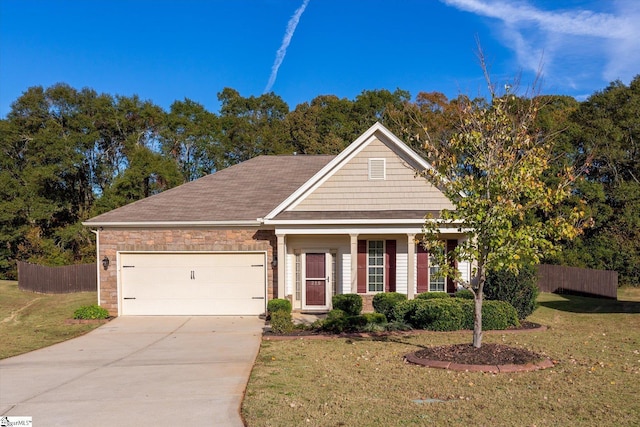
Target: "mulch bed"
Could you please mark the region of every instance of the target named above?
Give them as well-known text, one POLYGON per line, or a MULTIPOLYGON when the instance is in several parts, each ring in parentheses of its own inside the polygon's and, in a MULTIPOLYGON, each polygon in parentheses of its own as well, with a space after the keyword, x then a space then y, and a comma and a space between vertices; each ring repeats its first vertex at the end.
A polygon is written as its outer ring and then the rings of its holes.
POLYGON ((470 344, 460 344, 426 348, 415 352, 414 354, 417 358, 471 365, 502 365, 511 364, 522 365, 535 362, 544 358, 543 356, 525 349, 513 347, 501 344, 485 343, 479 348, 475 348, 470 344))

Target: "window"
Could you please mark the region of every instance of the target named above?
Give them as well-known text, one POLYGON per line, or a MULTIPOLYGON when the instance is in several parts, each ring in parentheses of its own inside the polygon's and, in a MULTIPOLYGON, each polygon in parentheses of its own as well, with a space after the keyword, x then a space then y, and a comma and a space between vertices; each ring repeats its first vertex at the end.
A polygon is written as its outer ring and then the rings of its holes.
POLYGON ((372 240, 368 242, 368 255, 367 259, 368 271, 368 285, 367 292, 384 292, 384 241, 381 240, 377 241, 372 240))
POLYGON ((431 256, 429 259, 429 292, 445 292, 445 282, 446 280, 444 276, 438 277, 436 276, 440 269, 438 265, 436 264, 434 259, 431 256))

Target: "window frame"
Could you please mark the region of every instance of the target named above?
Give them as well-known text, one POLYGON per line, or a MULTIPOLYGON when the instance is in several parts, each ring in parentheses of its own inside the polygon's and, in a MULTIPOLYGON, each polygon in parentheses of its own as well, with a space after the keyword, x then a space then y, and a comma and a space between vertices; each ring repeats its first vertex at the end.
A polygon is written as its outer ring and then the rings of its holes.
POLYGON ((428 271, 428 292, 446 292, 446 282, 447 278, 445 276, 439 277, 434 277, 435 275, 440 269, 439 265, 435 263, 433 257, 429 256, 428 271), (438 289, 434 289, 432 286, 439 286, 438 289), (439 289, 441 287, 443 289, 439 289))
POLYGON ((367 273, 366 294, 374 294, 382 292, 385 292, 385 275, 386 271, 385 260, 385 252, 386 242, 383 238, 382 240, 367 240, 367 273), (373 255, 376 257, 373 259, 381 261, 379 263, 371 264, 372 258, 372 250, 371 243, 375 243, 381 243, 381 246, 373 248, 375 250, 380 252, 373 255), (374 272, 373 276, 380 279, 380 281, 371 282, 372 274, 371 269, 380 270, 374 272), (374 287, 372 290, 372 283, 374 287))

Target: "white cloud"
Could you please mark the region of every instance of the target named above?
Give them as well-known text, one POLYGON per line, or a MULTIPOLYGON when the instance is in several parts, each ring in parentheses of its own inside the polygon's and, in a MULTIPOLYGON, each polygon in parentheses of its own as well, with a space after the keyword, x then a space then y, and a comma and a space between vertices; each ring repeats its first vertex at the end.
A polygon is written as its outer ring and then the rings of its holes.
POLYGON ((536 7, 529 2, 508 2, 504 0, 442 0, 448 5, 463 11, 498 20, 501 24, 501 42, 514 51, 519 64, 524 70, 536 72, 543 55, 545 77, 555 83, 570 86, 580 79, 596 78, 608 81, 618 79, 628 81, 640 72, 640 3, 635 0, 622 0, 601 5, 613 7, 609 13, 580 9, 567 9, 545 10, 536 7))
POLYGON ((306 8, 310 0, 304 0, 302 4, 295 12, 288 22, 284 37, 280 47, 276 53, 276 57, 273 65, 271 74, 267 84, 264 90, 265 93, 269 92, 275 82, 279 68, 285 57, 287 49, 290 43, 299 21, 302 14, 306 8))

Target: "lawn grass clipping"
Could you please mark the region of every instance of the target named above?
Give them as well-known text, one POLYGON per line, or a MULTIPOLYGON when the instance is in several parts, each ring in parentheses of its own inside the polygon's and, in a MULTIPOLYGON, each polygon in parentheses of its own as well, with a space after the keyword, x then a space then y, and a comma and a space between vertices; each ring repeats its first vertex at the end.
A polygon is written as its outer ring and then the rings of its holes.
POLYGON ((65 294, 41 294, 23 291, 18 288, 17 281, 0 281, 0 359, 10 357, 54 344, 83 334, 99 326, 99 324, 66 324, 66 319, 72 319, 74 310, 84 305, 96 304, 96 292, 88 292, 65 294))
POLYGON ((355 339, 264 341, 251 376, 242 409, 243 416, 249 426, 317 426, 498 425, 548 426, 553 425, 640 425, 640 289, 621 289, 619 295, 620 301, 548 294, 540 294, 540 306, 528 320, 549 326, 548 331, 511 334, 485 334, 484 343, 495 342, 525 348, 549 356, 558 363, 554 368, 534 372, 499 374, 459 372, 429 368, 403 363, 402 356, 423 346, 471 342, 471 332, 431 333, 392 337, 384 341, 372 339, 355 339), (439 399, 445 402, 415 403, 426 399, 439 399))

